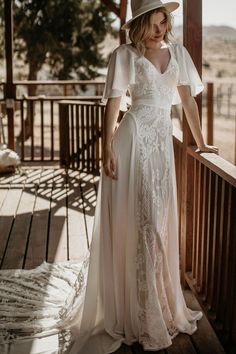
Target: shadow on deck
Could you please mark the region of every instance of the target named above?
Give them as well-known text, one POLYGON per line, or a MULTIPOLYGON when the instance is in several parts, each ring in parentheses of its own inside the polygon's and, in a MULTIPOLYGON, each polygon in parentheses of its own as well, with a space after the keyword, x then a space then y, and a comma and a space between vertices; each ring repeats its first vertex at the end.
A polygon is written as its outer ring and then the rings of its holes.
MULTIPOLYGON (((81 259, 87 250, 91 237, 96 199, 97 184, 100 177, 73 170, 66 170, 57 168, 25 167, 26 175, 12 175, 0 177, 0 224, 1 236, 0 253, 1 269, 20 268, 30 269, 40 265, 43 261, 52 262, 81 259)), ((211 354, 225 353, 217 337, 205 315, 198 323, 198 330, 191 336, 182 333, 175 337, 172 346, 157 352, 161 354, 211 354)), ((183 291, 188 307, 195 310, 201 309, 198 302, 190 289, 183 291)), ((124 345, 115 353, 120 354, 134 354, 145 353, 138 343, 130 347, 124 345)))

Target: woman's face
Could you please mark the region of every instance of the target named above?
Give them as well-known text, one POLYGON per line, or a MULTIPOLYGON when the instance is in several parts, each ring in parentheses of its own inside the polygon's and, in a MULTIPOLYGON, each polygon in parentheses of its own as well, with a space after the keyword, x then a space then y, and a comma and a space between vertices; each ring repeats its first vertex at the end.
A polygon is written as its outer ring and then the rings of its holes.
POLYGON ((150 41, 155 42, 159 42, 163 40, 166 32, 167 30, 167 20, 165 17, 164 13, 160 12, 157 12, 152 15, 150 20, 151 22, 152 30, 152 34, 149 40, 150 41))

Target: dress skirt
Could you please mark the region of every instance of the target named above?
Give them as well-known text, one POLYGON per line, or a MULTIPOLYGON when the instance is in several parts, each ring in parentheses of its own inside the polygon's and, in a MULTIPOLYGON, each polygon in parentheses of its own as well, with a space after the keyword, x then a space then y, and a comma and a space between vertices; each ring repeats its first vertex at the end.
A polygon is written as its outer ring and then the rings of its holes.
POLYGON ((102 354, 112 353, 123 343, 130 345, 135 342, 140 342, 145 350, 158 350, 170 346, 174 337, 180 332, 191 334, 197 330, 196 321, 202 317, 202 312, 187 308, 180 284, 179 260, 177 193, 172 131, 172 122, 168 111, 162 110, 154 106, 139 105, 132 107, 124 116, 113 137, 112 146, 116 161, 118 181, 107 177, 102 167, 99 183, 94 223, 89 270, 81 327, 75 327, 74 333, 84 333, 84 337, 78 336, 71 353, 102 354), (143 113, 147 119, 143 124, 143 113))

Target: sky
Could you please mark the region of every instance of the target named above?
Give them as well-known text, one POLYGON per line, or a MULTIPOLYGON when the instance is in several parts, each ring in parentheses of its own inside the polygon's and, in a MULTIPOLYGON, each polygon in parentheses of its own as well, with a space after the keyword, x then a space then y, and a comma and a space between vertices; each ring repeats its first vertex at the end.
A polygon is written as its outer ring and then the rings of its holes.
MULTIPOLYGON (((203 25, 225 25, 236 28, 236 0, 202 0, 203 20, 203 25)), ((173 12, 174 18, 174 25, 178 25, 182 23, 182 6, 183 0, 176 0, 181 6, 177 10, 173 12)), ((130 0, 128 0, 128 5, 127 20, 131 17, 130 0)), ((163 2, 167 2, 167 0, 163 0, 163 2)), ((190 1, 192 0, 187 0, 190 1)))

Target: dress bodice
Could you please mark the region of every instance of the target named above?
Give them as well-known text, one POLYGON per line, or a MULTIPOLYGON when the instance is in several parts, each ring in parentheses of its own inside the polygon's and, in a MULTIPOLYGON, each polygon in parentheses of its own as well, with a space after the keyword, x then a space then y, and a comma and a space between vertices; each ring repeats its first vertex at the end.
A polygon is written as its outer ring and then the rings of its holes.
POLYGON ((152 105, 157 105, 159 108, 168 109, 171 107, 172 102, 178 80, 179 69, 178 68, 178 64, 175 59, 172 50, 169 46, 170 58, 167 67, 163 73, 158 70, 151 61, 144 56, 140 56, 136 53, 136 49, 131 46, 133 45, 129 44, 127 45, 127 49, 135 52, 134 62, 135 72, 135 83, 128 86, 129 92, 131 97, 131 101, 132 105, 139 103, 144 103, 152 105))
POLYGON ((112 53, 109 60, 107 76, 103 93, 102 102, 106 103, 107 99, 111 97, 122 97, 120 106, 120 110, 127 111, 127 103, 132 105, 140 101, 152 105, 156 105, 162 108, 170 109, 171 105, 182 103, 178 93, 177 86, 182 85, 187 85, 190 87, 191 95, 195 96, 203 90, 204 86, 196 68, 190 55, 186 48, 181 43, 174 43, 166 44, 169 50, 171 57, 166 70, 162 73, 156 68, 152 62, 143 55, 139 55, 137 49, 130 44, 123 44, 116 48, 112 53), (130 97, 127 96, 127 90, 129 90, 130 97))

